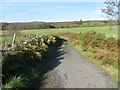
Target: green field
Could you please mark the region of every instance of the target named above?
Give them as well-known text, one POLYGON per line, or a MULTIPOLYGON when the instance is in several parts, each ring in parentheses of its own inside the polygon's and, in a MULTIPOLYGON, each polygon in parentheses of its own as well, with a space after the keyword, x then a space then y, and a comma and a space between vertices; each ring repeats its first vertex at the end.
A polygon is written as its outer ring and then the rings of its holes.
MULTIPOLYGON (((87 27, 73 28, 62 28, 48 29, 39 29, 25 30, 21 30, 21 35, 19 35, 19 32, 16 36, 15 43, 21 43, 21 41, 23 41, 27 39, 30 39, 35 37, 35 34, 57 34, 63 32, 69 32, 78 33, 83 32, 94 31, 98 33, 104 34, 109 37, 109 36, 118 37, 118 30, 117 26, 113 26, 111 31, 110 29, 109 31, 109 26, 101 26, 97 27, 87 27), (29 36, 30 33, 30 38, 29 36)), ((9 34, 9 31, 3 31, 6 33, 8 32, 8 35, 4 37, 2 37, 2 39, 0 41, 0 45, 2 44, 2 40, 4 45, 6 40, 7 42, 7 43, 11 45, 12 41, 12 38, 13 36, 9 34)))
POLYGON ((103 26, 99 27, 87 27, 73 28, 67 28, 53 29, 42 29, 28 30, 23 30, 21 31, 25 33, 38 34, 56 34, 62 32, 69 32, 78 33, 82 32, 95 31, 99 33, 105 34, 109 36, 110 34, 110 36, 113 35, 111 36, 115 35, 117 37, 118 36, 118 32, 117 27, 113 26, 115 27, 112 27, 112 31, 111 29, 110 31, 108 26, 103 26))

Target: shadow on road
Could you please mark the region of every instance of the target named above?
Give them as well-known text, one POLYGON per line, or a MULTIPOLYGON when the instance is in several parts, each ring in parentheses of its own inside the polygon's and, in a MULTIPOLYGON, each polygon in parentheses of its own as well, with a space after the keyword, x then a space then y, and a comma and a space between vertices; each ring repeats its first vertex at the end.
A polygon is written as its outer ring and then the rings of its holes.
POLYGON ((57 50, 55 57, 53 60, 53 61, 50 62, 48 68, 50 70, 54 69, 56 67, 61 64, 61 60, 65 58, 61 56, 63 55, 61 53, 63 52, 59 50, 57 50))
POLYGON ((64 59, 63 55, 67 52, 64 52, 60 49, 62 49, 61 46, 62 45, 68 41, 64 39, 61 39, 61 41, 58 45, 59 48, 58 48, 53 57, 53 60, 49 63, 48 68, 48 70, 52 70, 57 67, 57 66, 61 64, 61 60, 64 59))
MULTIPOLYGON (((45 73, 44 74, 44 75, 48 72, 54 69, 60 65, 61 64, 61 60, 64 59, 63 55, 67 52, 63 52, 61 46, 66 43, 67 43, 67 40, 66 40, 62 38, 63 39, 59 39, 61 40, 57 43, 56 44, 56 48, 54 52, 51 53, 53 53, 52 56, 53 54, 52 58, 53 58, 47 65, 47 69, 45 73)), ((44 80, 48 79, 47 78, 46 76, 43 76, 41 80, 41 76, 40 78, 36 80, 36 82, 31 85, 33 86, 29 88, 34 88, 34 90, 38 90, 44 86, 44 82, 43 84, 44 80)))

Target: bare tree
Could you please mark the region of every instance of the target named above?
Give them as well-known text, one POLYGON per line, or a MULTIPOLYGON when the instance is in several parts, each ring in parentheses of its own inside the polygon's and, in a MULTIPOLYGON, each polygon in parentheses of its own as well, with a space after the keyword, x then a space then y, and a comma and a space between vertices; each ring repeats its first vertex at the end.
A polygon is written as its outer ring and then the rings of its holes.
POLYGON ((112 30, 112 23, 115 23, 117 20, 119 25, 119 21, 120 17, 119 18, 120 12, 119 13, 120 5, 120 0, 107 0, 103 3, 105 3, 105 8, 100 10, 106 15, 107 19, 111 20, 108 22, 110 22, 109 25, 109 29, 112 30), (113 22, 113 20, 114 20, 114 21, 113 22))
POLYGON ((120 0, 107 0, 104 2, 106 6, 105 7, 104 9, 101 9, 103 13, 105 13, 108 19, 114 20, 112 19, 118 20, 119 17, 118 16, 120 13, 119 12, 120 4, 120 0))

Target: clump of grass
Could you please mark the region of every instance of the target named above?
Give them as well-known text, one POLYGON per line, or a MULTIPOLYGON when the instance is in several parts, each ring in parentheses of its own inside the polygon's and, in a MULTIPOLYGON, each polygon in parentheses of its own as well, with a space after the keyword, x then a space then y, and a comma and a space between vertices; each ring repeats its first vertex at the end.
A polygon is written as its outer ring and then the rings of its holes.
POLYGON ((14 88, 22 87, 20 88, 22 88, 26 86, 28 79, 23 78, 22 76, 17 76, 19 77, 16 76, 11 78, 10 78, 6 84, 2 86, 2 89, 7 89, 8 88, 12 90, 14 88))

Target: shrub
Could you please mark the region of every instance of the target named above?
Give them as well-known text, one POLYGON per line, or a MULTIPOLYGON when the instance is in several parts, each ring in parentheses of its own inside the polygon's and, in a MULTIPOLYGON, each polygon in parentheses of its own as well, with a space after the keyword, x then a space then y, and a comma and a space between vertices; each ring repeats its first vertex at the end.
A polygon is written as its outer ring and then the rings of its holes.
POLYGON ((4 52, 4 59, 2 61, 2 76, 3 88, 9 88, 7 87, 14 88, 18 88, 25 87, 31 84, 31 82, 35 80, 38 76, 42 77, 42 76, 46 71, 46 64, 51 60, 46 60, 47 58, 51 56, 48 54, 51 54, 53 49, 54 49, 55 45, 59 42, 60 38, 56 36, 44 36, 46 35, 35 38, 31 39, 33 40, 27 40, 20 45, 10 49, 8 52, 4 52), (45 56, 48 55, 48 57, 45 56))

